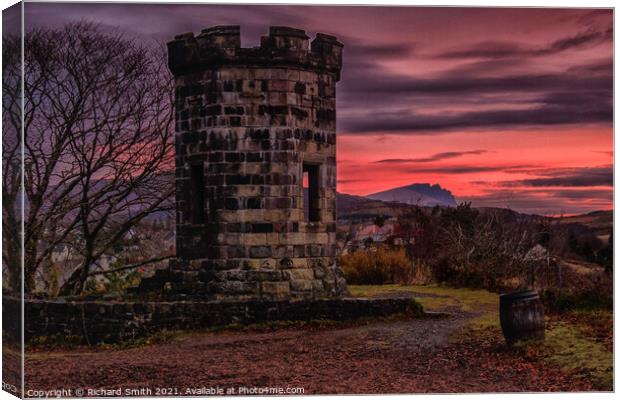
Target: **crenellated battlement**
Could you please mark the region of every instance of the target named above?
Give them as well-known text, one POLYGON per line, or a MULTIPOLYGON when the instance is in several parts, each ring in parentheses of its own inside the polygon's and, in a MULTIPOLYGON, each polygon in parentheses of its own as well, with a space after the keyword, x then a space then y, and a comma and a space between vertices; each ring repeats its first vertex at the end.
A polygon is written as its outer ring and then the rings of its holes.
POLYGON ((319 33, 310 43, 309 38, 303 30, 279 26, 270 27, 268 36, 261 37, 261 46, 252 48, 241 48, 240 28, 237 24, 226 26, 216 26, 205 29, 197 36, 192 33, 177 35, 174 40, 168 43, 168 65, 172 72, 176 76, 221 65, 260 66, 271 67, 295 67, 323 72, 334 73, 339 81, 342 64, 342 56, 343 44, 339 42, 335 36, 319 33))

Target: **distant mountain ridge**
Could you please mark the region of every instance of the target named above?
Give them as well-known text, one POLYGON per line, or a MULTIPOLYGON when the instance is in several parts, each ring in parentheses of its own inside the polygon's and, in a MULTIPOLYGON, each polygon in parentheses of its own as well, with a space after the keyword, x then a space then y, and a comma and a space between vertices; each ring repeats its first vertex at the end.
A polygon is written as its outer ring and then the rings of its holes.
POLYGON ((396 202, 415 205, 426 206, 434 206, 436 205, 450 207, 455 207, 457 203, 455 198, 449 190, 443 188, 437 184, 432 185, 428 183, 417 183, 367 195, 366 198, 389 202, 396 202))

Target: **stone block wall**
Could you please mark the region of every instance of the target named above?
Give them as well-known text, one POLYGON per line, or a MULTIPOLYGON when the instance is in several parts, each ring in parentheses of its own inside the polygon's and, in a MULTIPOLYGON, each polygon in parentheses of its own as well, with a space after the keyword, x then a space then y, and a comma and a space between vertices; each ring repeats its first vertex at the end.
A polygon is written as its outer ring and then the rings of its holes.
POLYGON ((171 265, 170 291, 216 299, 281 299, 337 297, 347 290, 336 260, 336 83, 340 77, 343 45, 330 35, 320 34, 310 43, 304 31, 285 27, 270 27, 269 35, 262 38, 260 48, 241 48, 239 26, 219 26, 203 30, 200 35, 184 34, 169 43, 169 66, 175 77, 177 221, 177 259, 171 265), (307 173, 308 189, 303 188, 303 172, 307 173))
MULTIPOLYGON (((114 301, 108 300, 24 299, 24 338, 27 344, 34 338, 55 336, 60 340, 79 339, 85 343, 93 345, 102 342, 109 343, 134 339, 165 330, 205 329, 236 323, 242 324, 261 323, 270 321, 351 320, 364 317, 383 317, 399 314, 408 314, 412 316, 422 316, 421 311, 412 298, 355 299, 354 298, 291 301, 287 300, 211 301, 114 301)), ((22 299, 3 296, 3 311, 9 315, 21 315, 22 299)), ((12 322, 3 325, 3 334, 9 340, 21 340, 21 324, 12 322)))

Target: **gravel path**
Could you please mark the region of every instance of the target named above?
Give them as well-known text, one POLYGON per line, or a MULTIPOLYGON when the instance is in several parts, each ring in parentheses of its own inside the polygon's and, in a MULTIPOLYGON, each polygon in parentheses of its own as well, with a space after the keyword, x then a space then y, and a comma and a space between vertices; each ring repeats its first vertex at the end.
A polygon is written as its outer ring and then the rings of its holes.
POLYGON ((190 388, 287 387, 302 387, 306 394, 328 393, 409 393, 434 392, 534 391, 588 389, 586 383, 580 383, 542 366, 516 360, 514 354, 498 352, 497 344, 456 343, 447 337, 463 326, 467 319, 463 314, 444 319, 405 320, 375 323, 347 328, 282 329, 271 332, 238 332, 196 333, 165 344, 159 344, 124 350, 70 351, 63 353, 31 353, 26 360, 27 389, 88 388, 172 388, 171 394, 185 395, 190 388), (536 372, 541 368, 545 369, 544 378, 536 372))

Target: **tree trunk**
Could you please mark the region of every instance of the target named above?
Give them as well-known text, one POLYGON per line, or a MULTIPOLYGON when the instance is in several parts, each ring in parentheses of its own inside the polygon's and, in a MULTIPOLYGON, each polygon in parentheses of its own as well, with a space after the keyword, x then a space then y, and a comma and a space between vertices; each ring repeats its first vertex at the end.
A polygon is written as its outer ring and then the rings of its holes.
POLYGON ((20 250, 15 250, 11 249, 7 251, 7 265, 9 272, 9 287, 12 293, 16 295, 21 294, 21 259, 17 256, 20 254, 20 250))
POLYGON ((24 248, 25 254, 23 255, 24 265, 24 293, 33 293, 36 289, 36 285, 35 274, 37 269, 35 263, 37 255, 36 243, 33 244, 31 240, 31 242, 26 244, 24 248))

